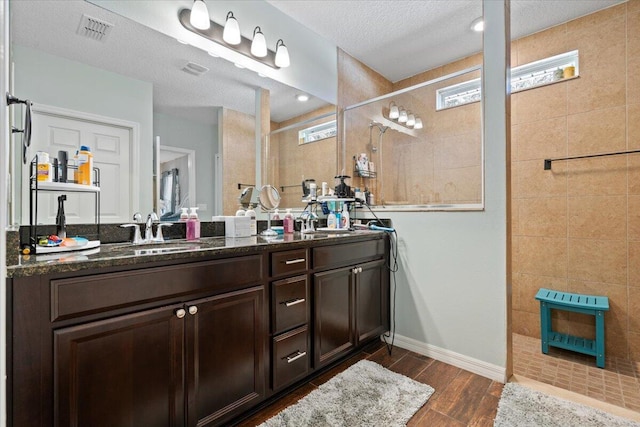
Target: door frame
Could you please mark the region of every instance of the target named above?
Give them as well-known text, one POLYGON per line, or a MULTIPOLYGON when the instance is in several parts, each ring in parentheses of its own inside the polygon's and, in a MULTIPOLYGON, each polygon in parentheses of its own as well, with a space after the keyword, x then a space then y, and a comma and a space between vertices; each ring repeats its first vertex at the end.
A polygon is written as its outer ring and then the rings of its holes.
MULTIPOLYGON (((130 162, 129 173, 129 186, 130 190, 129 199, 131 213, 139 211, 140 201, 137 197, 140 193, 140 178, 139 174, 140 154, 140 123, 132 121, 80 111, 45 104, 33 103, 31 108, 32 116, 32 121, 38 114, 51 116, 59 118, 98 124, 113 127, 120 127, 128 130, 130 136, 129 153, 130 162)), ((21 207, 20 220, 22 224, 28 223, 28 196, 25 197, 24 190, 24 185, 20 192, 21 207), (25 222, 25 212, 27 221, 25 222)), ((19 175, 23 181, 24 175, 24 167, 28 168, 28 165, 21 165, 23 172, 19 175)), ((32 157, 30 152, 29 156, 32 157)))

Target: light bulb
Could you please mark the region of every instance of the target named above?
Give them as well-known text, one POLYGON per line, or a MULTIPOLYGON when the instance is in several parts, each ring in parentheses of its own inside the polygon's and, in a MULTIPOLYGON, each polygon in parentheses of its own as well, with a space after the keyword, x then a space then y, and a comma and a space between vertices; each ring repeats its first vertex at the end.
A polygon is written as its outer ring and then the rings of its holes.
POLYGON ((389 118, 392 119, 398 119, 399 117, 399 109, 397 105, 396 105, 392 102, 391 107, 390 105, 389 118))
POLYGON ((227 43, 233 45, 237 45, 241 43, 241 36, 238 21, 234 18, 233 12, 229 11, 227 15, 226 21, 223 32, 223 40, 227 43))
POLYGON ((399 111, 399 115, 398 122, 403 123, 407 122, 408 118, 407 113, 407 111, 403 109, 399 111))
POLYGON ((290 66, 290 60, 288 50, 282 39, 279 39, 276 44, 275 65, 281 68, 285 68, 290 66))
POLYGON ((406 125, 410 127, 412 127, 415 125, 416 119, 415 121, 415 116, 411 113, 409 113, 407 118, 406 125))
POLYGON ((259 26, 257 26, 254 30, 253 36, 253 40, 251 46, 251 54, 256 57, 260 57, 261 58, 267 56, 267 52, 266 39, 259 26))
POLYGON ((482 17, 481 17, 474 20, 471 25, 471 29, 476 32, 480 32, 484 31, 484 25, 485 25, 484 21, 482 17))
POLYGON ((308 101, 309 97, 308 95, 304 94, 298 94, 296 97, 297 100, 301 102, 305 102, 308 101))
POLYGON ((414 129, 421 129, 423 128, 423 124, 421 119, 420 118, 416 118, 415 121, 414 129))
POLYGON ((201 30, 205 30, 210 28, 210 19, 208 10, 206 5, 203 0, 195 0, 190 13, 190 24, 194 27, 201 30))

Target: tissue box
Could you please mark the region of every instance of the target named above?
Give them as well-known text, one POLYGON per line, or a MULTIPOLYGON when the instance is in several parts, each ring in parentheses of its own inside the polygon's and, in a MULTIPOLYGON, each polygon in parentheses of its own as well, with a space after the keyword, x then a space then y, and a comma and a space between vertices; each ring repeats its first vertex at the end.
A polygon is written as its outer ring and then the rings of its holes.
POLYGON ((225 237, 246 237, 251 236, 250 222, 251 218, 242 216, 225 216, 225 237))

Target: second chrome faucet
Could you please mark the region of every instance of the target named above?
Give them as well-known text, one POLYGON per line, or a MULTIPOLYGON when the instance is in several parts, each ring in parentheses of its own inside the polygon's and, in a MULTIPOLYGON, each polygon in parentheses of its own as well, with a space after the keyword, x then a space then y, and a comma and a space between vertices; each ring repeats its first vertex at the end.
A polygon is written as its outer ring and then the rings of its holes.
POLYGON ((135 244, 158 243, 164 242, 164 238, 162 232, 162 226, 171 226, 173 223, 165 223, 159 222, 159 218, 155 212, 151 212, 148 216, 145 225, 145 235, 144 239, 142 238, 139 224, 142 219, 142 215, 137 211, 133 216, 134 223, 120 225, 121 227, 130 228, 128 227, 134 228, 134 235, 132 243, 135 244), (156 235, 153 234, 153 224, 156 223, 156 235))

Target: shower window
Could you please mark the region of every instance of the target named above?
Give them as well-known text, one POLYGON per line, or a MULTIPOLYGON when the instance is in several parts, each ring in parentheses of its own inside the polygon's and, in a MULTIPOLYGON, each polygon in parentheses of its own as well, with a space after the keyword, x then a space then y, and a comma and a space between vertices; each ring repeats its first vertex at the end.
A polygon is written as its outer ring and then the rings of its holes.
POLYGON ((481 67, 474 67, 376 98, 345 108, 343 118, 342 164, 352 177, 350 186, 372 193, 375 208, 391 210, 482 210, 484 205, 482 103, 476 102, 438 111, 436 107, 436 99, 439 90, 481 79, 481 67))

